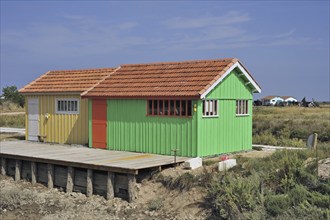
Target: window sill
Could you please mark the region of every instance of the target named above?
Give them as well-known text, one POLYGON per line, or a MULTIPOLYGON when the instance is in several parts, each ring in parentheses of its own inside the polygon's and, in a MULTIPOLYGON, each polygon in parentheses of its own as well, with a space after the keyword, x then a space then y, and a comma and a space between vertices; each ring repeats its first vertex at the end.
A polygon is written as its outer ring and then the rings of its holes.
POLYGON ((218 115, 213 115, 209 116, 202 116, 202 118, 218 118, 220 116, 218 115))
POLYGON ((70 115, 75 114, 79 114, 79 112, 55 112, 55 114, 66 114, 70 115))
POLYGON ((237 117, 245 117, 250 116, 250 114, 236 114, 237 117))
POLYGON ((192 118, 192 116, 186 116, 172 115, 148 115, 148 114, 145 116, 150 117, 154 117, 169 118, 192 118))

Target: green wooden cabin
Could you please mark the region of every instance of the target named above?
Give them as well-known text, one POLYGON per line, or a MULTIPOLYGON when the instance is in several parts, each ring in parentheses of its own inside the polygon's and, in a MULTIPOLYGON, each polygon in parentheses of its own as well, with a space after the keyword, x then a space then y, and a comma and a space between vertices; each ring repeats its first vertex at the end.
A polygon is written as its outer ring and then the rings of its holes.
POLYGON ((111 150, 141 152, 168 155, 173 155, 173 150, 177 148, 177 155, 190 157, 214 155, 252 149, 252 111, 253 93, 260 93, 260 87, 244 66, 236 58, 228 58, 224 59, 176 62, 143 64, 134 64, 122 65, 107 78, 83 95, 83 98, 88 98, 89 114, 89 147, 104 148, 111 150))

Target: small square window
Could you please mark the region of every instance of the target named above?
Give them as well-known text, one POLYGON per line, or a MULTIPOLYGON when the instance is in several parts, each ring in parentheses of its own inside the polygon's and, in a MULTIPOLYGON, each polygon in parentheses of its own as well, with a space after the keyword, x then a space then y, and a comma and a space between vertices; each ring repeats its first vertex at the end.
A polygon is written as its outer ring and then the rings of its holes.
POLYGON ((206 117, 217 117, 218 115, 218 100, 203 100, 203 116, 206 117))
POLYGON ((79 99, 73 98, 69 98, 71 99, 56 99, 55 106, 55 110, 56 114, 79 114, 79 99))
POLYGON ((236 100, 236 115, 247 115, 249 114, 248 109, 248 100, 236 100))

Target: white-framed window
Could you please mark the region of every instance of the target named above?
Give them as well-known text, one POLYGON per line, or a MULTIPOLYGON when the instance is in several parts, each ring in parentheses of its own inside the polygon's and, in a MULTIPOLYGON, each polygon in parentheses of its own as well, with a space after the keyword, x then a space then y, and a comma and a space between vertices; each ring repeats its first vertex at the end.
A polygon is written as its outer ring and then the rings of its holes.
POLYGON ((79 99, 77 98, 59 98, 55 100, 55 110, 56 114, 79 114, 79 99))
POLYGON ((203 100, 203 117, 217 117, 218 115, 218 100, 203 100))
POLYGON ((248 100, 236 100, 236 115, 249 115, 249 111, 248 100))

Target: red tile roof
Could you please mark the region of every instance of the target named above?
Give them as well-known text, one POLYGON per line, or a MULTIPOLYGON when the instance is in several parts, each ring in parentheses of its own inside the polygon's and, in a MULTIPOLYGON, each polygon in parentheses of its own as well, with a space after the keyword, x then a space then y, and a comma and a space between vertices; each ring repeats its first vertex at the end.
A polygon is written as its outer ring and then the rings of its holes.
POLYGON ((155 63, 143 64, 129 64, 123 65, 103 81, 89 91, 84 93, 83 96, 88 97, 134 98, 157 97, 198 97, 217 81, 230 67, 238 61, 236 58, 226 58, 224 59, 176 62, 155 63))
POLYGON ((270 100, 276 97, 280 97, 278 96, 267 96, 265 97, 264 97, 260 100, 270 100))
POLYGON ((270 100, 276 97, 277 97, 281 98, 285 100, 289 98, 295 98, 292 96, 267 96, 265 97, 264 97, 260 100, 270 100))
POLYGON ((112 73, 116 68, 100 68, 98 69, 94 69, 72 70, 66 70, 50 71, 44 74, 38 78, 34 81, 19 90, 19 92, 24 93, 81 93, 86 91, 90 89, 112 73))

